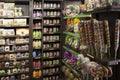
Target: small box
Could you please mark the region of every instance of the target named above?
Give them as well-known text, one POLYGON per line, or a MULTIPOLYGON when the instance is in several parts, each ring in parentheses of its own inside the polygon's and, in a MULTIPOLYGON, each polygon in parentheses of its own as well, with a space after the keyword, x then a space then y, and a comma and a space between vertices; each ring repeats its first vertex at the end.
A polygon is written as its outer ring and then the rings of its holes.
POLYGON ((4 10, 4 14, 3 15, 7 17, 14 17, 14 10, 4 10))
POLYGON ((3 36, 4 34, 4 29, 0 29, 0 36, 3 36))
POLYGON ((16 31, 16 35, 19 36, 29 36, 29 28, 17 28, 16 31))
POLYGON ((0 9, 0 17, 3 17, 4 15, 4 10, 0 9))
POLYGON ((14 25, 24 26, 27 25, 27 20, 25 19, 14 19, 14 25))
POLYGON ((3 11, 4 7, 4 2, 0 2, 0 11, 2 9, 3 11))
POLYGON ((14 36, 15 34, 15 33, 14 29, 8 29, 4 30, 4 33, 5 31, 4 36, 14 36))
POLYGON ((3 24, 5 26, 13 26, 13 19, 4 19, 3 24))
POLYGON ((5 46, 5 51, 10 51, 10 46, 5 46))
POLYGON ((0 26, 3 26, 3 23, 4 19, 0 19, 0 26))
POLYGON ((4 10, 14 10, 15 3, 4 3, 4 10))
POLYGON ((0 39, 0 44, 5 44, 5 39, 0 39))

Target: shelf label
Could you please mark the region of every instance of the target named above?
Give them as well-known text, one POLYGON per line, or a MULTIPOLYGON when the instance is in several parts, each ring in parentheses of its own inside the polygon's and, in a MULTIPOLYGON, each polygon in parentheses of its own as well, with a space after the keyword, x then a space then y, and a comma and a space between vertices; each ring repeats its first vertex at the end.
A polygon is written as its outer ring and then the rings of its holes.
POLYGON ((116 61, 111 61, 107 64, 112 65, 117 65, 120 61, 120 60, 114 60, 116 61))

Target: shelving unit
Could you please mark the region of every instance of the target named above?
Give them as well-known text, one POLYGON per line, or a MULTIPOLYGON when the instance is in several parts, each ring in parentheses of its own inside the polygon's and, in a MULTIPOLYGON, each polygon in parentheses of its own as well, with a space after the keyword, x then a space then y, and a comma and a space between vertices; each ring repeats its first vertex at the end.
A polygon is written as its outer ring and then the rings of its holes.
POLYGON ((61 0, 59 1, 54 0, 56 1, 43 0, 37 1, 39 0, 34 0, 32 1, 33 9, 32 8, 33 15, 32 13, 33 19, 32 26, 33 26, 32 28, 33 36, 32 40, 35 41, 36 41, 40 40, 41 42, 41 46, 37 48, 34 48, 34 45, 32 50, 34 55, 35 50, 36 51, 40 51, 40 56, 36 57, 34 56, 32 60, 33 62, 35 61, 39 61, 41 62, 41 66, 38 67, 42 67, 40 69, 38 68, 34 70, 34 67, 32 71, 35 72, 33 71, 41 70, 42 73, 40 77, 37 76, 31 79, 35 80, 40 79, 42 80, 45 80, 49 78, 57 80, 59 78, 60 74, 61 73, 57 73, 53 74, 55 73, 50 74, 48 73, 46 75, 46 71, 47 73, 49 69, 50 70, 49 72, 53 72, 52 69, 56 68, 60 69, 60 65, 55 64, 53 64, 50 62, 55 61, 53 60, 58 60, 59 62, 58 64, 60 64, 60 56, 61 48, 60 49, 61 41, 60 37, 61 35, 61 24, 60 26, 61 20, 61 9, 63 9, 59 6, 61 6, 61 0), (41 31, 41 37, 35 37, 34 35, 34 31, 41 31), (48 65, 46 64, 51 63, 51 64, 52 65, 48 65), (39 18, 37 17, 34 16, 39 16, 39 18), (47 65, 46 67, 43 65, 47 65), (39 24, 41 25, 38 25, 39 24))
POLYGON ((29 9, 30 2, 29 0, 23 1, 16 0, 12 1, 6 0, 1 0, 0 3, 3 7, 0 7, 0 11, 2 12, 3 10, 7 11, 5 13, 9 12, 10 11, 14 13, 10 14, 9 16, 9 18, 7 14, 3 15, 1 13, 0 17, 1 22, 4 22, 0 25, 1 33, 3 30, 5 34, 0 34, 0 54, 1 58, 0 59, 0 70, 2 73, 0 75, 0 79, 3 80, 8 79, 12 79, 29 80, 30 78, 30 66, 28 65, 32 64, 30 62, 30 56, 31 52, 29 51, 30 47, 29 41, 30 43, 30 37, 27 35, 30 35, 29 31, 26 30, 30 30, 30 18, 29 9), (17 14, 18 13, 14 11, 15 9, 15 7, 19 7, 25 13, 20 13, 23 15, 19 16, 15 16, 15 13, 17 14), (6 4, 10 7, 9 8, 5 6, 6 4), (24 20, 24 22, 20 22, 23 20, 24 20), (4 23, 5 21, 7 23, 4 23), (21 77, 24 76, 26 77, 21 77), (19 30, 19 34, 18 32, 19 30))
POLYGON ((104 8, 98 8, 92 11, 90 11, 92 14, 93 18, 95 18, 99 20, 108 20, 109 26, 110 36, 111 34, 110 39, 111 39, 110 44, 111 44, 110 51, 111 54, 109 55, 111 55, 109 59, 107 60, 103 59, 105 60, 101 60, 99 61, 106 62, 108 63, 106 64, 112 66, 113 72, 113 76, 108 80, 114 80, 112 79, 119 80, 119 78, 120 78, 118 74, 120 69, 119 66, 120 68, 120 63, 119 65, 120 60, 120 56, 119 51, 120 53, 120 48, 119 46, 118 50, 117 54, 118 52, 117 59, 114 59, 115 55, 114 44, 115 46, 114 42, 115 32, 115 27, 116 19, 119 19, 120 17, 119 12, 120 14, 120 7, 118 6, 108 6, 104 8))
POLYGON ((43 27, 42 28, 43 23, 42 25, 43 19, 42 15, 43 16, 42 12, 43 14, 43 1, 41 0, 32 0, 32 5, 31 3, 32 7, 32 13, 33 11, 32 15, 33 19, 32 17, 33 20, 32 25, 32 30, 33 38, 32 36, 33 42, 32 50, 33 48, 32 53, 33 51, 32 56, 32 63, 33 64, 32 67, 33 65, 32 69, 33 67, 32 72, 32 80, 39 80, 37 79, 42 80, 42 35, 43 35, 42 31, 43 27))

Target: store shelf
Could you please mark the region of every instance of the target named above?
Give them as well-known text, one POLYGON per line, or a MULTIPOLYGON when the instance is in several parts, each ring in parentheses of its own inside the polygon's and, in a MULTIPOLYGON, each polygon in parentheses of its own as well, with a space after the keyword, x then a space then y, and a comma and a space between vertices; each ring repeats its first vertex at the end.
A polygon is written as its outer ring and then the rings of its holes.
POLYGON ((43 74, 43 77, 49 76, 53 76, 58 75, 61 73, 59 72, 55 72, 57 73, 53 73, 43 74))
POLYGON ((56 50, 60 50, 60 48, 50 48, 48 49, 43 49, 43 51, 51 51, 56 50))
POLYGON ((49 68, 60 67, 60 65, 58 64, 53 65, 43 66, 43 69, 49 68))
POLYGON ((68 64, 64 61, 62 60, 63 63, 73 72, 76 77, 80 77, 80 74, 75 70, 68 64))
POLYGON ((43 57, 43 60, 52 60, 59 59, 61 57, 57 56, 55 57, 43 57))
POLYGON ((5 46, 16 45, 25 45, 30 43, 16 43, 14 44, 0 44, 0 46, 5 46))
POLYGON ((29 2, 31 0, 2 0, 0 1, 9 2, 29 2))
POLYGON ((35 70, 41 70, 41 68, 32 68, 35 70))
POLYGON ((4 17, 0 17, 0 19, 25 19, 31 17, 29 16, 22 16, 16 17, 12 17, 2 16, 4 17))
POLYGON ((27 65, 21 65, 17 66, 13 66, 5 67, 1 67, 0 70, 5 69, 9 69, 20 68, 24 68, 22 67, 26 68, 24 67, 30 67, 27 65))
POLYGON ((120 10, 120 6, 109 6, 105 7, 97 8, 92 11, 88 11, 88 13, 99 13, 112 12, 118 12, 119 14, 120 10))
POLYGON ((80 18, 91 17, 91 15, 89 14, 77 14, 79 15, 69 16, 64 17, 64 19, 73 18, 80 18))
POLYGON ((33 28, 33 30, 42 30, 42 28, 33 28))
POLYGON ((29 50, 17 50, 15 51, 0 51, 0 54, 9 53, 20 52, 29 52, 29 50))
POLYGON ((43 33, 43 35, 51 35, 56 34, 60 34, 60 32, 49 32, 47 33, 43 33))
POLYGON ((4 74, 0 75, 0 77, 10 76, 15 75, 27 74, 29 74, 29 72, 21 72, 19 73, 15 73, 11 74, 13 73, 9 74, 4 74))
POLYGON ((52 2, 50 1, 56 2, 63 1, 61 0, 44 0, 45 2, 49 1, 52 2))
POLYGON ((76 55, 80 54, 75 51, 71 49, 66 47, 67 46, 63 46, 63 48, 71 53, 75 56, 78 56, 76 55))
POLYGON ((0 36, 0 38, 26 38, 30 36, 19 36, 13 35, 15 36, 0 36))
POLYGON ((35 20, 42 20, 42 18, 32 18, 35 20))
POLYGON ((33 8, 33 10, 42 10, 42 8, 33 8))
POLYGON ((34 60, 41 59, 41 57, 33 57, 34 60))
POLYGON ((61 10, 61 8, 44 8, 44 10, 61 10))
POLYGON ((29 60, 29 58, 15 58, 17 59, 12 59, 0 60, 0 62, 5 62, 16 61, 27 60, 29 60))
POLYGON ((41 40, 43 38, 33 38, 33 40, 39 40, 37 39, 41 40))
POLYGON ((34 77, 34 80, 41 80, 41 76, 39 77, 34 77))
POLYGON ((64 31, 63 34, 69 35, 74 37, 78 37, 79 39, 80 35, 77 33, 68 32, 64 31))
POLYGON ((61 41, 59 40, 56 40, 52 41, 43 41, 43 43, 57 43, 61 41))
POLYGON ((43 49, 40 47, 34 48, 33 46, 33 49, 43 49))
POLYGON ((42 26, 62 26, 59 24, 45 24, 42 26))
POLYGON ((44 18, 61 18, 61 16, 44 16, 44 18))
MULTIPOLYGON (((111 66, 113 65, 117 65, 120 61, 120 59, 118 60, 112 60, 104 59, 96 58, 93 56, 89 54, 82 54, 86 57, 88 57, 92 60, 99 63, 99 64, 111 66)), ((75 56, 77 56, 79 53, 71 49, 66 47, 67 46, 63 46, 64 49, 68 51, 75 56)))
POLYGON ((18 25, 19 26, 15 25, 13 26, 0 26, 0 28, 26 28, 30 26, 28 25, 22 25, 24 26, 20 25, 22 26, 18 25))

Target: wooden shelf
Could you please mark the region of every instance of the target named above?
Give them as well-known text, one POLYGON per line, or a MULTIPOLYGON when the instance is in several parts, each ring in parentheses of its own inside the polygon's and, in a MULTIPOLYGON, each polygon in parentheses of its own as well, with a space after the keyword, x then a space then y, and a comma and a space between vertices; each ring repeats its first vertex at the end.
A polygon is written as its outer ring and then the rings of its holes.
POLYGON ((45 1, 49 1, 52 2, 50 1, 56 2, 61 1, 63 0, 43 0, 45 1))
POLYGON ((92 11, 88 11, 88 13, 101 13, 112 12, 116 12, 120 13, 120 6, 109 6, 105 7, 97 8, 92 11))
POLYGON ((2 0, 0 1, 11 2, 27 2, 25 1, 29 2, 31 0, 2 0))
POLYGON ((44 10, 61 10, 61 8, 44 8, 44 10))
POLYGON ((44 16, 44 18, 61 18, 61 16, 44 16))
POLYGON ((41 40, 43 38, 33 38, 33 40, 41 40))
POLYGON ((0 46, 5 46, 16 45, 21 45, 30 44, 28 43, 17 43, 13 44, 0 44, 0 46))
POLYGON ((42 26, 62 26, 59 24, 45 24, 42 26))
POLYGON ((41 59, 41 57, 33 57, 34 60, 41 59))
POLYGON ((0 19, 23 19, 30 18, 30 16, 22 16, 16 17, 12 17, 2 16, 4 17, 0 17, 0 19))
POLYGON ((26 28, 30 26, 28 25, 23 25, 25 26, 20 25, 22 26, 18 25, 19 26, 15 25, 13 26, 0 26, 0 28, 26 28))
POLYGON ((14 51, 4 51, 0 52, 0 54, 9 53, 21 52, 29 52, 29 50, 18 50, 14 51))
POLYGON ((52 41, 43 41, 43 43, 57 43, 61 41, 59 40, 56 40, 52 41))
POLYGON ((17 73, 13 74, 15 73, 11 74, 4 74, 0 75, 0 77, 8 76, 17 75, 25 74, 29 74, 29 72, 19 72, 21 73, 17 73))
POLYGON ((35 48, 33 46, 33 49, 43 49, 41 47, 35 48))
POLYGON ((17 60, 18 61, 25 60, 29 60, 29 58, 15 58, 17 59, 12 59, 0 60, 0 62, 5 62, 16 61, 17 60))
POLYGON ((42 28, 33 28, 33 30, 42 30, 42 28))
POLYGON ((61 57, 57 56, 55 57, 43 57, 43 60, 50 60, 59 59, 61 57))
POLYGON ((59 67, 61 66, 58 64, 54 64, 56 65, 51 65, 43 66, 44 70, 46 68, 50 68, 59 67))
POLYGON ((33 8, 33 10, 42 10, 44 8, 33 8))
POLYGON ((11 69, 24 67, 30 67, 27 65, 21 65, 17 66, 13 66, 5 67, 1 67, 0 70, 5 69, 11 69))
POLYGON ((26 38, 30 36, 19 36, 13 35, 15 36, 0 36, 0 38, 26 38))
POLYGON ((42 20, 42 18, 32 18, 35 20, 42 20))
POLYGON ((43 49, 43 51, 49 51, 56 50, 60 50, 60 48, 50 48, 48 49, 43 49))
POLYGON ((39 77, 34 77, 34 80, 39 80, 40 79, 41 80, 41 76, 39 77))
POLYGON ((60 34, 60 32, 46 32, 48 33, 43 33, 43 35, 51 35, 56 34, 60 34))
POLYGON ((51 76, 54 75, 52 76, 58 75, 61 73, 59 72, 55 72, 57 73, 53 73, 43 74, 43 77, 50 76, 51 76))
POLYGON ((32 68, 35 70, 41 70, 41 68, 32 68))

